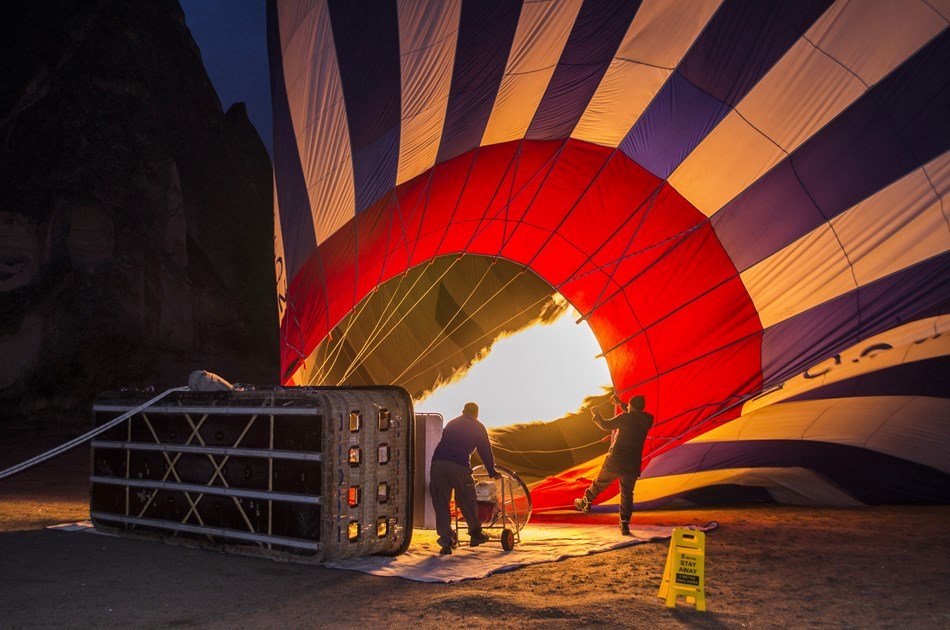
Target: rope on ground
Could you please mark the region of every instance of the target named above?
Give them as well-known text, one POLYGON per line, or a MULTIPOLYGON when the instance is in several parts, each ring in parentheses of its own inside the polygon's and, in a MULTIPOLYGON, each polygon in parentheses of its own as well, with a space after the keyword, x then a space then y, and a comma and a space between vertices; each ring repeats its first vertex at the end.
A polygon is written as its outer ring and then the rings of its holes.
POLYGON ((107 431, 174 392, 189 391, 189 386, 181 386, 168 389, 145 403, 90 431, 52 449, 0 472, 0 479, 12 476, 68 451, 77 446, 107 431))

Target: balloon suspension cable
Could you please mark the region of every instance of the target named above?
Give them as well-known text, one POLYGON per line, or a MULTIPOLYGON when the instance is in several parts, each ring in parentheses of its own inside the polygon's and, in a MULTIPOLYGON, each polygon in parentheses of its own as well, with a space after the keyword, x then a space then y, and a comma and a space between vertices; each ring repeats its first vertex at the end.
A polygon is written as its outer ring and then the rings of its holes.
MULTIPOLYGON (((454 259, 454 260, 426 290, 409 308, 389 330, 386 334, 373 344, 371 348, 359 354, 350 364, 342 377, 337 384, 342 384, 362 363, 371 354, 386 340, 421 302, 441 281, 462 257, 454 259)), ((395 312, 385 319, 387 323, 390 319, 395 312)), ((365 344, 364 349, 368 347, 369 344, 365 344)))
MULTIPOLYGON (((419 272, 412 284, 404 293, 399 293, 404 281, 409 277, 411 270, 407 269, 400 277, 399 282, 391 294, 384 310, 387 312, 387 316, 376 320, 372 328, 355 353, 344 371, 345 375, 352 368, 355 362, 360 361, 362 356, 369 344, 373 342, 384 327, 396 313, 422 279, 424 272, 419 272), (397 296, 402 296, 394 308, 390 308, 397 296)), ((329 377, 342 353, 342 347, 327 370, 325 374, 329 377)), ((369 300, 365 299, 364 308, 368 305, 369 300)), ((429 261, 428 268, 433 262, 429 261)))
MULTIPOLYGON (((656 206, 656 201, 664 185, 662 182, 638 205, 637 210, 645 209, 642 213, 637 212, 631 213, 631 217, 640 214, 640 220, 628 240, 620 257, 603 265, 597 265, 597 270, 602 271, 609 265, 613 265, 613 272, 617 270, 627 257, 630 249, 650 215, 656 206)), ((608 278, 604 283, 598 295, 594 300, 594 305, 599 302, 611 283, 610 279, 613 273, 607 273, 608 278)), ((587 313, 581 315, 581 320, 586 320, 593 311, 593 309, 587 313)), ((570 280, 575 281, 587 275, 586 273, 570 280)), ((597 249, 597 253, 605 246, 609 239, 597 249)), ((627 222, 624 221, 622 226, 615 231, 615 236, 627 222)), ((587 259, 591 262, 594 254, 587 259)))
POLYGON ((463 326, 470 321, 473 317, 490 303, 516 279, 521 275, 517 273, 469 315, 463 319, 452 329, 448 331, 448 327, 462 311, 465 305, 470 301, 493 267, 489 267, 456 310, 446 325, 433 338, 421 353, 393 379, 393 383, 398 383, 403 376, 423 359, 429 355, 463 326))
POLYGON ((496 442, 492 442, 492 449, 515 454, 552 454, 576 451, 582 450, 600 444, 610 441, 610 434, 604 437, 590 443, 574 447, 570 447, 561 449, 547 450, 525 450, 521 449, 515 450, 506 448, 499 445, 496 442))
MULTIPOLYGON (((404 280, 409 277, 410 271, 408 268, 400 279, 400 281, 390 298, 386 306, 387 316, 376 321, 370 333, 355 354, 346 370, 348 370, 353 366, 355 362, 365 359, 364 353, 369 346, 377 337, 381 333, 385 326, 396 314, 401 306, 412 294, 412 292, 424 276, 425 270, 420 271, 410 287, 401 296, 399 301, 394 308, 389 309, 394 299, 400 294, 399 291, 404 280)), ((426 265, 426 270, 430 267, 434 264, 434 259, 430 259, 426 265)))
MULTIPOLYGON (((492 336, 506 325, 539 305, 543 302, 549 299, 549 296, 544 296, 522 310, 478 337, 471 342, 459 348, 459 350, 465 350, 479 343, 484 339, 492 336)), ((430 366, 405 378, 405 382, 411 382, 422 375, 428 372, 438 368, 439 364, 450 357, 452 355, 447 355, 434 362, 430 362, 430 366)))
POLYGON ((346 326, 339 338, 334 338, 332 329, 328 332, 326 338, 327 344, 325 355, 319 366, 314 368, 308 381, 308 385, 313 385, 318 378, 322 381, 325 368, 330 362, 330 369, 335 366, 337 360, 342 351, 343 346, 349 332, 356 320, 369 303, 369 299, 365 299, 357 312, 356 308, 350 310, 347 316, 346 326))
MULTIPOLYGON (((446 325, 429 342, 424 350, 392 380, 393 384, 399 382, 402 377, 425 357, 429 355, 434 348, 439 346, 463 325, 466 323, 501 291, 509 285, 513 278, 503 287, 471 314, 463 320, 454 328, 451 331, 445 332, 448 327, 462 311, 465 305, 471 300, 475 293, 482 284, 490 271, 495 265, 497 261, 497 256, 493 259, 492 263, 469 293, 461 305, 460 304, 446 325)), ((451 224, 462 198, 462 196, 470 176, 473 171, 478 158, 479 147, 476 151, 472 161, 471 162, 456 204, 449 222, 451 224)), ((501 181, 495 190, 489 203, 485 205, 482 216, 479 220, 479 226, 483 223, 488 214, 491 204, 501 187, 501 181)), ((513 162, 516 163, 520 155, 520 146, 512 160, 506 168, 506 175, 513 162)), ((478 231, 477 226, 469 240, 466 248, 471 245, 478 231)), ((441 239, 437 250, 441 247, 447 231, 441 239)), ((464 255, 464 249, 459 255, 457 260, 461 260, 464 255)))
MULTIPOLYGON (((395 308, 375 325, 371 334, 365 341, 347 367, 337 385, 342 384, 355 370, 359 368, 366 359, 373 354, 378 347, 394 332, 405 319, 421 302, 428 294, 454 266, 459 261, 455 259, 446 269, 419 297, 383 336, 379 336, 405 302, 411 295, 416 286, 424 276, 424 271, 420 273, 412 285, 402 296, 395 308)), ((427 268, 434 264, 434 259, 430 259, 427 268)))
MULTIPOLYGON (((315 370, 309 381, 311 386, 318 377, 322 381, 325 375, 329 375, 332 371, 336 364, 342 354, 343 344, 352 327, 368 306, 370 302, 370 297, 378 291, 380 285, 377 285, 369 296, 363 299, 363 303, 355 314, 351 310, 346 327, 339 339, 335 341, 333 348, 328 349, 327 354, 319 368, 315 370), (329 361, 329 367, 326 366, 329 361)), ((402 274, 396 289, 392 294, 384 310, 388 311, 399 290, 408 274, 402 274)), ((375 325, 371 333, 375 332, 375 325)), ((329 336, 332 330, 328 334, 328 338, 333 339, 329 336)), ((381 320, 377 320, 377 326, 381 320)))
MULTIPOLYGON (((374 326, 374 332, 368 340, 364 344, 349 365, 346 370, 343 378, 345 379, 347 377, 353 372, 366 357, 364 354, 365 350, 375 337, 377 333, 374 326)), ((545 161, 544 166, 554 161, 556 161, 561 152, 567 144, 567 140, 566 139, 562 145, 555 154, 550 157, 545 161)), ((523 190, 527 188, 528 182, 526 181, 519 189, 516 194, 520 194, 523 190)), ((475 160, 474 159, 472 164, 470 164, 468 174, 466 177, 466 182, 468 177, 473 169, 475 160)), ((465 254, 465 252, 460 252, 456 261, 460 260, 465 254)), ((483 214, 482 221, 487 216, 488 206, 486 206, 485 213, 483 214)), ((365 353, 367 355, 373 352, 379 344, 376 344, 370 351, 369 353, 365 353)), ((429 191, 429 184, 431 184, 431 177, 430 180, 426 187, 426 195, 429 191)), ((523 266, 520 273, 524 273, 527 268, 523 266)), ((391 317, 387 317, 383 323, 383 324, 387 323, 391 317)), ((429 263, 430 267, 434 260, 434 259, 430 259, 429 263)), ((393 332, 394 329, 387 333, 386 337, 393 332)), ((545 175, 545 180, 550 173, 550 171, 545 175)), ((459 204, 456 204, 456 211, 459 204)), ((379 331, 383 330, 380 326, 379 331)), ((326 371, 328 372, 332 371, 332 369, 326 371)), ((455 211, 453 209, 453 217, 455 211)), ((441 241, 439 246, 441 248, 441 241)), ((399 322, 396 323, 397 327, 399 322)), ((509 198, 512 196, 509 194, 509 198)), ((401 306, 402 301, 400 301, 401 306)), ((461 200, 461 197, 458 199, 461 200)), ((538 172, 540 172, 540 168, 538 172)), ((464 184, 463 189, 464 191, 464 184)), ((510 204, 510 198, 509 201, 510 204)))

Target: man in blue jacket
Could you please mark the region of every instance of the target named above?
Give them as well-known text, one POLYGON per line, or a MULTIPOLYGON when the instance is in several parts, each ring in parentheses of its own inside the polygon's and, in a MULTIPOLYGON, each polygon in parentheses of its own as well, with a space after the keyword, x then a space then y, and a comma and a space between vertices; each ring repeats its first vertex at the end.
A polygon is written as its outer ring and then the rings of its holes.
POLYGON ((469 459, 476 449, 488 473, 493 479, 499 476, 495 469, 493 455, 485 426, 478 421, 478 405, 472 402, 465 404, 462 415, 450 421, 444 428, 441 439, 433 454, 430 471, 430 493, 436 518, 436 527, 439 535, 440 555, 449 555, 457 544, 451 525, 450 500, 454 489, 456 503, 465 519, 470 537, 470 546, 475 547, 489 540, 489 536, 483 533, 477 511, 475 486, 469 459))
POLYGON ((612 443, 605 461, 597 477, 581 498, 575 500, 575 508, 582 512, 589 512, 592 501, 619 477, 620 501, 619 511, 621 535, 630 536, 629 521, 632 515, 633 492, 635 483, 640 474, 642 452, 646 436, 653 424, 654 416, 644 411, 645 400, 643 396, 634 396, 628 403, 624 403, 615 395, 611 400, 622 409, 620 414, 608 419, 602 418, 596 409, 592 409, 593 422, 602 430, 612 432, 612 443))

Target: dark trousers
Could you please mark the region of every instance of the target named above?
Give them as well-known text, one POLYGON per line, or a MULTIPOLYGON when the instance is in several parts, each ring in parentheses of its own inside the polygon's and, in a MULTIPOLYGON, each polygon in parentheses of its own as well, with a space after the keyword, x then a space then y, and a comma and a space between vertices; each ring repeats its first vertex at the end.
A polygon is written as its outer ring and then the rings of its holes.
POLYGON ((633 491, 638 475, 611 471, 606 465, 601 468, 597 477, 585 492, 586 499, 591 502, 619 477, 620 493, 620 501, 619 514, 621 522, 629 522, 632 515, 633 491))
POLYGON ((433 460, 430 469, 430 493, 436 518, 436 528, 439 535, 438 541, 441 546, 450 546, 455 539, 455 534, 452 529, 452 516, 450 510, 451 495, 454 489, 456 506, 460 509, 467 525, 469 536, 478 536, 481 532, 481 524, 478 518, 475 485, 471 469, 451 461, 441 460, 433 460))

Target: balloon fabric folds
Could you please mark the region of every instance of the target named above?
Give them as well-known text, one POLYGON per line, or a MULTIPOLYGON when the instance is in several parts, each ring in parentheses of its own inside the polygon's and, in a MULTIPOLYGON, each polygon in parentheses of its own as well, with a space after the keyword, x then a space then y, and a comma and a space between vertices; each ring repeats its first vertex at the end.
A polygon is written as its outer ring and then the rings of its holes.
MULTIPOLYGON (((379 0, 268 0, 268 31, 273 102, 283 378, 287 384, 389 381, 423 392, 471 362, 499 331, 515 331, 570 303, 593 330, 621 398, 643 393, 656 420, 646 443, 636 501, 642 507, 730 498, 841 505, 882 502, 950 500, 950 418, 946 306, 950 297, 950 155, 950 4, 920 0, 838 1, 680 0, 379 0)), ((553 470, 533 488, 539 510, 570 506, 603 459, 596 457, 566 470, 553 470)))

